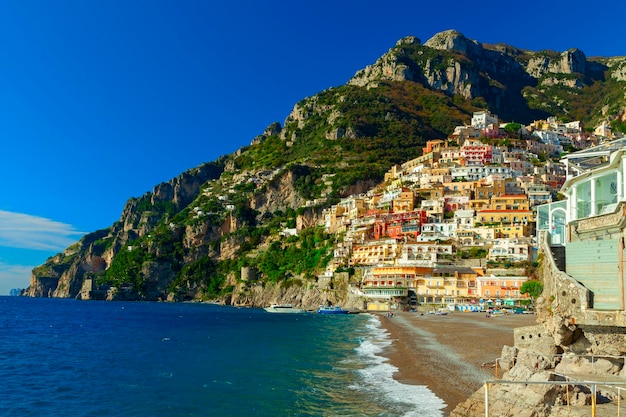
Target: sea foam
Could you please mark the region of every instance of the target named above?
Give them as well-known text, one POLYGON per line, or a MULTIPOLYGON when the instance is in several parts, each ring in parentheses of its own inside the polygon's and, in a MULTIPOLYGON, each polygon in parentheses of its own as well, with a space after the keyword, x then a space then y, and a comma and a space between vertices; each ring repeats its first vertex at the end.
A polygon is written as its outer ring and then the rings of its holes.
POLYGON ((389 334, 382 326, 380 320, 377 316, 372 315, 366 326, 368 330, 366 336, 362 338, 360 345, 356 349, 357 353, 366 366, 359 371, 362 378, 362 385, 353 387, 354 389, 370 391, 372 395, 380 396, 379 400, 385 402, 390 409, 406 417, 441 417, 446 404, 425 386, 404 384, 397 381, 392 377, 398 368, 388 362, 388 359, 382 354, 393 344, 389 334))

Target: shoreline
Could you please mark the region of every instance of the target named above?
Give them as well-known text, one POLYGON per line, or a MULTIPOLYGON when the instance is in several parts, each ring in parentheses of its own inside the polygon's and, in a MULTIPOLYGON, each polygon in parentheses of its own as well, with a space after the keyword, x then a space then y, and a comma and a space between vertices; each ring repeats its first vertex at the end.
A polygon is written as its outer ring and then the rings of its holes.
POLYGON ((482 365, 492 363, 500 356, 503 345, 513 346, 513 328, 536 325, 536 315, 514 315, 486 318, 484 313, 472 313, 456 312, 445 315, 438 315, 403 312, 395 313, 391 319, 382 313, 375 313, 380 318, 381 326, 388 332, 392 345, 382 354, 397 370, 394 375, 394 379, 405 384, 424 385, 447 404, 442 411, 447 416, 460 403, 466 400, 483 385, 484 380, 495 378, 493 367, 482 365))

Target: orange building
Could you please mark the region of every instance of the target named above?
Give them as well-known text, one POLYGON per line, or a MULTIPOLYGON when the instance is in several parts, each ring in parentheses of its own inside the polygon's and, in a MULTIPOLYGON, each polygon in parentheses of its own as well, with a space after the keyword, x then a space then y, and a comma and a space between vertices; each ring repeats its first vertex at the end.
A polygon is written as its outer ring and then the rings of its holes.
POLYGON ((491 275, 478 278, 478 284, 480 296, 485 304, 496 306, 501 305, 508 304, 512 301, 516 303, 523 299, 528 299, 528 294, 520 294, 521 285, 529 279, 525 276, 497 276, 491 275))
POLYGON ((421 232, 421 225, 427 222, 427 214, 425 210, 416 210, 408 212, 392 213, 384 214, 377 218, 374 227, 374 238, 377 239, 387 237, 397 239, 409 236, 415 239, 421 232))

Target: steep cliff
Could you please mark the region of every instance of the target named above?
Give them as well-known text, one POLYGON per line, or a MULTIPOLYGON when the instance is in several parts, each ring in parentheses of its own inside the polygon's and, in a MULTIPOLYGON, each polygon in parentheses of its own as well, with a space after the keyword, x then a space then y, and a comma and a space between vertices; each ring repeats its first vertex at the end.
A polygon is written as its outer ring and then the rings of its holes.
MULTIPOLYGON (((487 106, 505 120, 527 121, 544 117, 548 114, 595 123, 603 117, 599 108, 586 113, 576 103, 576 98, 585 95, 595 95, 612 108, 612 114, 622 114, 626 103, 623 97, 605 98, 594 92, 608 79, 624 81, 624 58, 601 59, 588 59, 582 51, 575 48, 561 53, 547 50, 536 52, 528 51, 505 45, 485 45, 475 40, 469 39, 457 31, 449 30, 435 35, 423 44, 415 37, 404 38, 373 64, 357 72, 348 84, 375 88, 385 81, 408 81, 420 83, 451 96, 457 95, 469 99, 484 99, 487 106)), ((624 94, 624 84, 610 86, 624 94)))
POLYGON ((184 208, 195 198, 202 184, 211 179, 218 178, 223 169, 219 161, 194 168, 165 183, 155 186, 153 191, 139 198, 131 198, 126 204, 118 222, 114 223, 111 228, 90 233, 61 253, 47 260, 45 264, 34 269, 27 295, 35 297, 48 296, 63 298, 74 297, 79 293, 85 278, 102 275, 120 249, 129 243, 149 234, 158 224, 184 208))
POLYGON ((298 302, 314 304, 325 300, 319 294, 348 302, 335 293, 321 290, 320 280, 324 277, 336 237, 324 234, 318 226, 323 222, 323 210, 344 196, 364 192, 383 180, 384 174, 391 166, 419 156, 426 140, 446 137, 458 125, 467 124, 473 112, 487 108, 506 120, 526 122, 549 115, 589 122, 600 120, 622 123, 625 118, 625 59, 617 57, 589 59, 580 50, 531 52, 504 45, 484 45, 455 31, 445 31, 423 43, 415 37, 405 37, 373 64, 357 72, 346 85, 331 88, 297 102, 283 124, 272 123, 248 145, 218 160, 187 171, 138 198, 129 199, 119 219, 110 228, 92 233, 33 270, 28 296, 89 297, 112 299, 210 299, 239 304, 254 304, 295 296, 293 292, 273 292, 290 285, 305 289, 298 302), (257 270, 256 282, 242 285, 242 270, 257 270))

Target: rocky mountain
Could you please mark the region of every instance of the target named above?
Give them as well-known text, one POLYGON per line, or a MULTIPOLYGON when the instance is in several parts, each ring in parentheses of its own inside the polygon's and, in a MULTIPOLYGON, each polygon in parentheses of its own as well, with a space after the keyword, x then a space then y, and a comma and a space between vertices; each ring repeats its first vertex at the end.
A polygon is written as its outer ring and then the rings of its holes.
POLYGON ((457 125, 468 124, 473 111, 488 109, 504 120, 527 122, 550 115, 583 122, 590 126, 603 119, 625 130, 626 58, 589 58, 580 50, 531 52, 504 45, 485 45, 451 30, 436 35, 423 44, 415 36, 402 39, 373 64, 357 72, 347 84, 321 92, 298 102, 282 124, 272 123, 247 146, 217 160, 192 169, 138 198, 130 198, 117 222, 107 229, 93 232, 33 270, 28 296, 164 300, 210 299, 232 304, 257 306, 285 300, 312 308, 324 302, 339 302, 359 308, 359 298, 350 296, 350 283, 359 279, 358 275, 340 275, 326 279, 322 275, 332 255, 336 238, 315 227, 322 219, 322 211, 343 196, 364 192, 380 182, 389 167, 420 155, 422 146, 430 139, 447 137, 457 125), (285 235, 284 230, 298 230, 298 235, 285 235))
POLYGON ((591 125, 604 118, 624 120, 624 86, 621 82, 625 81, 626 57, 602 58, 587 58, 583 51, 574 48, 563 52, 545 51, 533 52, 506 45, 487 45, 467 38, 457 31, 451 30, 436 34, 423 44, 415 37, 405 37, 373 64, 360 71, 350 80, 349 84, 374 88, 387 81, 405 82, 410 80, 451 96, 461 96, 468 100, 484 100, 485 106, 505 120, 525 122, 551 115, 571 120, 580 120, 591 125), (595 104, 590 101, 597 99, 595 104))

